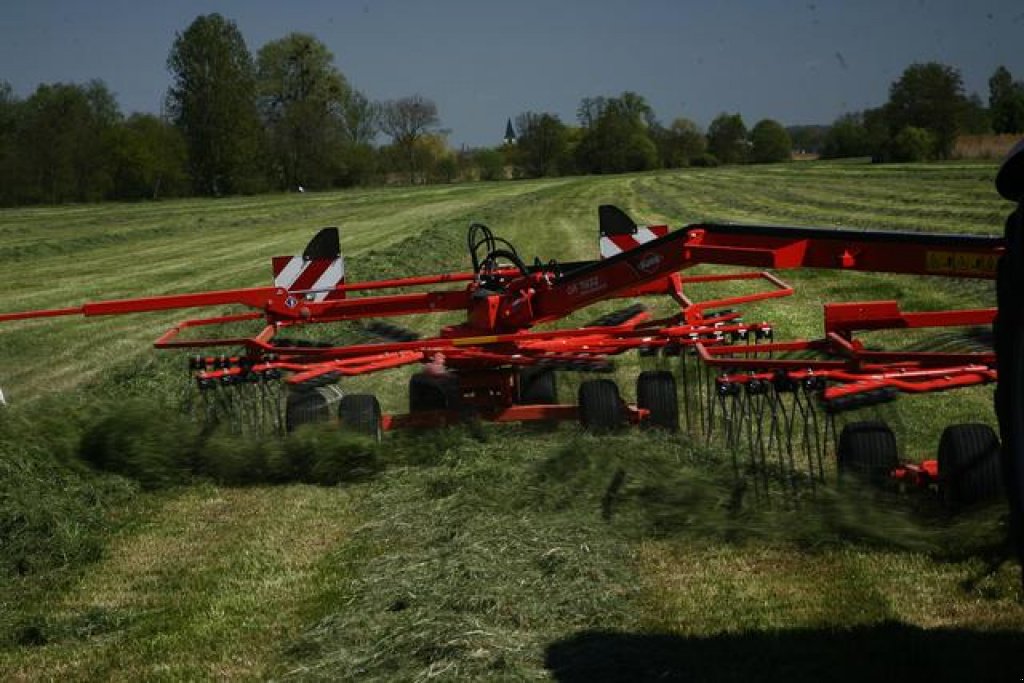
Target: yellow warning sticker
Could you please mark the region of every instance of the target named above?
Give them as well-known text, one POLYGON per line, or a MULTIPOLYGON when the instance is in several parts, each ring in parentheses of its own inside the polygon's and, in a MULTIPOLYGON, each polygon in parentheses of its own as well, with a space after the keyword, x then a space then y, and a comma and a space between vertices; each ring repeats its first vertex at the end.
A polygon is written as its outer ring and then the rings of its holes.
POLYGON ((937 251, 927 251, 926 256, 926 269, 928 273, 971 275, 996 275, 998 256, 994 254, 983 254, 967 252, 937 251))
POLYGON ((474 337, 457 338, 452 340, 452 345, 457 347, 462 346, 479 345, 493 343, 498 341, 498 336, 478 336, 474 337))

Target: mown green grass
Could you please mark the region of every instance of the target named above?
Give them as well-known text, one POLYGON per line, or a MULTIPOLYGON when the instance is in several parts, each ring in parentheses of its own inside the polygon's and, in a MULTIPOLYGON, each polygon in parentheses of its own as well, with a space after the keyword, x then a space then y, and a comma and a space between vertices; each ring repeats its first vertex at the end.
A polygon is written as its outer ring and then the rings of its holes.
POLYGON ((237 678, 256 679, 268 676, 268 653, 301 634, 311 592, 329 594, 346 578, 335 572, 322 573, 322 555, 343 542, 354 526, 348 500, 329 488, 292 486, 222 489, 202 485, 173 496, 164 496, 144 520, 110 539, 103 561, 65 593, 48 601, 46 613, 35 616, 39 644, 0 656, 7 677, 118 680, 237 678))
MULTIPOLYGON (((0 530, 20 532, 0 546, 30 563, 0 576, 0 674, 3 678, 146 679, 262 678, 407 680, 438 677, 584 680, 664 677, 703 680, 917 677, 1018 678, 1024 619, 1016 563, 1004 562, 998 506, 948 521, 923 499, 892 499, 826 489, 795 507, 750 505, 733 486, 729 454, 687 438, 640 433, 593 439, 566 424, 553 431, 488 425, 419 435, 389 435, 364 477, 340 476, 335 469, 281 469, 335 442, 309 437, 299 445, 182 437, 171 447, 149 434, 170 426, 187 390, 183 359, 149 350, 148 343, 185 311, 105 319, 53 319, 0 326, 0 383, 12 404, 0 419, 0 530), (86 436, 123 401, 142 406, 142 417, 117 422, 126 437, 103 450, 131 480, 86 465, 86 436), (147 468, 168 452, 178 453, 173 487, 144 493, 147 468), (331 487, 294 481, 342 481, 331 487)), ((340 224, 351 279, 465 269, 464 230, 471 220, 486 222, 530 259, 586 260, 596 254, 596 204, 613 203, 650 222, 744 221, 982 233, 999 232, 1007 208, 992 191, 995 166, 976 164, 901 166, 793 164, 620 176, 150 204, 20 210, 0 212, 0 254, 10 274, 0 284, 0 310, 75 305, 85 300, 267 284, 271 255, 296 253, 321 225, 340 224)), ((899 298, 911 309, 990 305, 989 285, 871 274, 785 273, 800 293, 791 300, 753 306, 747 319, 769 319, 787 336, 817 334, 823 300, 899 298)), ((932 454, 945 423, 992 420, 989 389, 897 402, 874 412, 895 425, 908 458, 932 454)), ((387 410, 403 410, 406 369, 350 383, 379 394, 387 410)), ((627 398, 640 361, 622 357, 616 374, 627 398)), ((409 325, 428 332, 438 320, 413 319, 409 325)), ((561 395, 568 400, 577 380, 566 376, 561 395)), ((584 321, 616 305, 577 315, 584 321)))

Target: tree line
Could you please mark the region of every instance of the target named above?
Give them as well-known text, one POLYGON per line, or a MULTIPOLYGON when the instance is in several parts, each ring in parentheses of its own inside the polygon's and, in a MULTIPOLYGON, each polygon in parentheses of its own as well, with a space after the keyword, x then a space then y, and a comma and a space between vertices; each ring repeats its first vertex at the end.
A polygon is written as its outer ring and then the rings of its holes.
POLYGON ((174 39, 166 64, 173 78, 160 116, 136 113, 125 117, 107 86, 97 79, 86 84, 42 84, 24 101, 15 97, 10 84, 0 82, 0 205, 173 197, 190 195, 213 196, 281 190, 320 189, 370 183, 400 172, 413 181, 425 180, 427 171, 444 172, 444 163, 437 163, 447 152, 435 103, 417 94, 387 102, 373 102, 351 85, 336 67, 331 52, 311 34, 293 33, 263 45, 253 57, 235 23, 216 13, 199 17, 174 39), (392 143, 382 146, 375 144, 379 133, 389 135, 392 143))
POLYGON ((830 126, 785 126, 767 118, 748 129, 740 113, 720 113, 705 131, 686 117, 662 124, 645 98, 634 92, 583 98, 572 126, 551 112, 525 112, 515 117, 515 140, 491 148, 451 151, 435 103, 419 93, 387 102, 372 102, 340 73, 328 48, 311 34, 293 33, 262 46, 253 57, 235 23, 218 14, 201 15, 175 37, 166 63, 172 77, 162 115, 123 113, 104 82, 43 84, 22 101, 8 84, 0 82, 0 201, 2 205, 149 199, 192 195, 211 196, 286 190, 323 189, 384 182, 450 182, 454 180, 632 172, 661 168, 786 161, 796 148, 829 157, 870 156, 882 162, 949 158, 957 136, 966 133, 1019 133, 1024 131, 1024 86, 1002 65, 990 78, 988 107, 976 95, 966 96, 959 71, 939 63, 913 64, 892 84, 886 105, 844 115, 830 126))
POLYGON ((911 64, 890 87, 888 101, 880 107, 845 114, 833 123, 821 140, 821 155, 826 158, 870 156, 879 161, 918 161, 950 158, 958 136, 968 134, 1024 134, 1024 82, 1015 81, 1006 66, 999 66, 988 81, 989 89, 988 108, 984 105, 979 95, 966 95, 960 71, 953 67, 935 62, 911 64))
POLYGON ((1007 68, 999 66, 989 80, 988 108, 977 95, 966 96, 960 71, 948 65, 933 62, 910 65, 891 86, 887 103, 867 111, 844 114, 830 126, 783 126, 770 118, 760 121, 749 131, 739 113, 717 115, 704 134, 690 119, 677 118, 667 127, 661 125, 643 98, 629 91, 616 98, 584 98, 577 112, 578 128, 567 127, 552 113, 527 113, 516 118, 520 135, 516 148, 504 150, 510 162, 525 175, 536 176, 570 173, 610 173, 698 165, 777 162, 789 159, 794 149, 832 158, 871 156, 876 161, 906 162, 950 158, 958 135, 1024 134, 1024 83, 1014 80, 1007 68))
POLYGON ((531 177, 571 174, 607 174, 689 166, 713 166, 723 163, 768 163, 788 160, 791 154, 792 142, 786 129, 777 121, 766 119, 759 122, 749 132, 740 114, 722 114, 715 118, 705 135, 692 120, 677 117, 667 126, 660 123, 646 100, 636 93, 628 91, 617 97, 589 97, 582 100, 577 111, 578 128, 565 125, 556 114, 527 112, 516 117, 518 136, 515 144, 503 147, 506 162, 523 175, 531 177))

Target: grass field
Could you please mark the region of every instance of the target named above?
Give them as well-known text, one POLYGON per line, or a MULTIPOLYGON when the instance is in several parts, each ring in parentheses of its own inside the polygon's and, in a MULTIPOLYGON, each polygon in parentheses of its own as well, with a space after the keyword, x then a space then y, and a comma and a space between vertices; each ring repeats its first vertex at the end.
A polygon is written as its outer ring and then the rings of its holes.
MULTIPOLYGON (((183 358, 149 349, 150 341, 185 313, 174 312, 101 319, 59 318, 0 326, 0 383, 10 404, 0 418, 0 679, 421 679, 708 680, 1018 679, 1024 675, 1024 610, 1016 563, 1004 559, 998 506, 946 520, 919 499, 891 500, 826 490, 797 507, 735 506, 727 453, 692 437, 633 433, 595 439, 566 424, 550 432, 508 425, 460 429, 422 435, 388 435, 380 447, 311 432, 296 445, 215 442, 206 452, 182 455, 205 464, 186 472, 167 470, 168 454, 194 438, 176 412, 185 387, 183 358), (109 448, 131 453, 137 468, 130 478, 95 470, 82 460, 84 438, 105 418, 126 436, 109 448), (269 464, 304 449, 315 476, 288 476, 269 464), (351 477, 345 460, 354 452, 377 463, 370 473, 351 477)), ((465 269, 464 231, 471 220, 487 223, 528 257, 566 261, 595 257, 597 204, 614 202, 639 219, 677 224, 707 220, 978 233, 998 233, 1009 207, 993 191, 994 165, 971 163, 902 166, 802 163, 616 176, 211 200, 0 211, 0 311, 75 305, 90 300, 268 284, 271 255, 296 253, 318 226, 340 225, 350 279, 465 269)), ((748 319, 770 319, 786 337, 818 333, 822 301, 898 297, 910 310, 992 305, 993 289, 985 284, 870 274, 786 273, 798 296, 750 309, 748 319)), ((880 413, 897 427, 907 459, 933 454, 942 427, 952 422, 993 421, 990 389, 897 401, 880 413)), ((351 382, 380 394, 385 410, 403 410, 405 370, 351 382)), ((616 370, 627 399, 640 360, 621 358, 616 370)), ((438 320, 410 320, 410 326, 427 329, 438 320)))

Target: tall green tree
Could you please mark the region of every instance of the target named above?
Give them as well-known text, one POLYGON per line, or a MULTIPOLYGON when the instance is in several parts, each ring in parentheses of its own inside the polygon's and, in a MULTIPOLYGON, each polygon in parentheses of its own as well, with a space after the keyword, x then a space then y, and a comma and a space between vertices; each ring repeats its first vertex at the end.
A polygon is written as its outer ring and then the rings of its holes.
POLYGON ((182 131, 188 150, 188 164, 195 190, 198 194, 217 195, 257 190, 260 186, 262 173, 259 156, 261 130, 257 111, 255 68, 241 33, 234 22, 214 13, 197 17, 184 32, 177 34, 167 61, 173 81, 166 98, 167 110, 176 126, 182 131))
POLYGON ((918 162, 925 161, 932 157, 935 147, 935 141, 931 132, 922 128, 907 126, 891 139, 889 146, 889 160, 897 162, 918 162))
POLYGON ((595 127, 607 105, 608 99, 602 96, 596 97, 584 97, 581 101, 577 109, 577 119, 581 127, 588 129, 595 127))
POLYGON ((16 204, 21 193, 22 175, 18 172, 19 161, 16 148, 18 131, 20 126, 22 113, 22 103, 14 94, 13 89, 7 81, 0 81, 0 205, 16 204))
POLYGON ((84 86, 69 84, 40 85, 24 103, 14 151, 24 180, 24 193, 18 201, 59 203, 70 201, 96 201, 110 196, 114 190, 112 148, 113 135, 121 116, 115 98, 101 81, 93 81, 84 86))
POLYGON ((380 128, 381 106, 377 103, 369 100, 364 94, 357 90, 349 88, 341 102, 341 115, 343 135, 348 143, 354 145, 371 145, 380 128))
POLYGON ((653 108, 649 104, 644 97, 632 91, 624 91, 620 96, 609 101, 609 107, 617 109, 619 114, 624 117, 637 122, 649 129, 656 124, 653 108))
POLYGON ((931 134, 935 147, 932 153, 939 158, 949 158, 957 135, 962 129, 968 103, 963 90, 962 77, 957 69, 940 63, 930 62, 913 64, 905 69, 900 78, 891 85, 888 102, 885 107, 890 139, 894 138, 908 127, 924 129, 931 134))
POLYGON ((168 122, 154 115, 137 113, 132 115, 118 127, 112 151, 114 155, 114 167, 115 197, 121 199, 152 199, 180 196, 188 194, 188 177, 186 172, 187 154, 185 142, 179 130, 168 122))
MULTIPOLYGON (((585 129, 575 154, 578 167, 587 172, 600 174, 629 172, 645 170, 655 167, 658 160, 657 150, 649 132, 649 121, 653 120, 651 109, 642 96, 626 91, 620 97, 603 100, 597 120, 592 127, 585 129)), ((582 110, 587 100, 580 104, 582 110)))
POLYGON ((499 149, 483 148, 472 153, 472 162, 477 168, 478 176, 480 180, 491 181, 503 179, 506 171, 504 171, 505 161, 504 154, 499 149))
POLYGON ((888 146, 892 135, 890 131, 887 109, 885 105, 867 109, 860 113, 860 119, 867 137, 869 153, 875 161, 885 161, 888 155, 888 146))
POLYGON ((657 147, 661 165, 666 168, 677 168, 689 166, 692 161, 705 153, 706 147, 706 139, 695 122, 681 117, 673 120, 668 128, 657 126, 651 127, 651 135, 657 147))
POLYGON ((370 101, 364 94, 353 88, 349 88, 341 103, 340 115, 342 127, 343 147, 341 172, 335 179, 336 184, 346 185, 363 184, 370 180, 375 170, 373 142, 380 128, 380 118, 381 106, 376 102, 370 101))
POLYGON ((417 175, 425 172, 423 165, 424 153, 419 149, 421 140, 436 130, 440 123, 436 104, 431 100, 417 94, 411 96, 388 102, 382 106, 381 119, 381 127, 392 139, 393 146, 404 163, 409 174, 410 183, 415 183, 417 175))
POLYGON ((769 119, 764 119, 756 123, 750 134, 750 159, 755 163, 774 163, 789 160, 792 152, 792 142, 788 132, 779 122, 769 119))
POLYGON ((719 162, 727 164, 738 163, 743 163, 747 160, 748 150, 747 129, 740 114, 730 114, 722 113, 713 120, 709 127, 707 135, 708 141, 708 151, 717 158, 719 162))
POLYGON ((825 136, 821 156, 825 158, 842 158, 868 156, 872 154, 872 147, 868 132, 864 125, 862 116, 858 114, 843 114, 829 129, 825 136))
POLYGON ((517 116, 516 125, 519 132, 517 147, 517 158, 525 174, 531 177, 553 176, 565 171, 568 163, 568 129, 557 116, 549 113, 540 113, 526 112, 517 116))
POLYGON ((989 80, 989 104, 991 119, 991 125, 994 132, 1000 134, 1014 134, 1024 132, 1024 83, 1014 81, 1007 67, 1000 65, 989 80))
POLYGON ((966 100, 965 109, 961 117, 960 132, 964 134, 973 135, 982 135, 994 133, 992 126, 992 121, 989 109, 985 106, 981 98, 977 93, 972 93, 966 100))
POLYGON ((333 64, 333 56, 323 43, 310 34, 294 33, 266 44, 259 51, 257 57, 257 88, 260 110, 266 130, 276 176, 283 187, 306 186, 316 188, 329 187, 339 171, 342 156, 345 130, 342 109, 349 96, 350 88, 344 77, 333 64))

